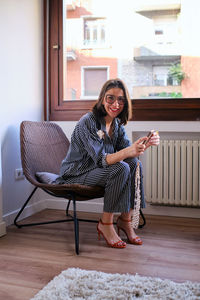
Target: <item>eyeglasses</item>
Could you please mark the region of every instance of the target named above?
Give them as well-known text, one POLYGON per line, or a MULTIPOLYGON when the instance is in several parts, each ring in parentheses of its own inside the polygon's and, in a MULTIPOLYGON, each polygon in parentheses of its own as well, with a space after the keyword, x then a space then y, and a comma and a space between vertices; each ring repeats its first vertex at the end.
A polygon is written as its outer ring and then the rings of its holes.
POLYGON ((124 100, 126 99, 122 96, 117 97, 113 95, 108 94, 105 96, 105 100, 108 104, 112 104, 117 100, 119 105, 124 105, 126 100, 124 100))

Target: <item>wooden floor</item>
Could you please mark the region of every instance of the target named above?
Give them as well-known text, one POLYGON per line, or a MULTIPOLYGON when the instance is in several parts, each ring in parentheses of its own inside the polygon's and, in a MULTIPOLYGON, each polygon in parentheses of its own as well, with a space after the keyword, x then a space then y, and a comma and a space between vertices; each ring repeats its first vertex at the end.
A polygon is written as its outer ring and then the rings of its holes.
MULTIPOLYGON (((178 282, 182 282, 188 280, 200 282, 200 219, 166 217, 152 216, 146 216, 147 224, 144 228, 137 231, 138 235, 140 235, 144 242, 142 246, 127 245, 126 249, 113 249, 106 246, 105 241, 98 241, 95 223, 80 222, 80 256, 75 255, 74 242, 73 223, 64 223, 22 228, 19 229, 14 226, 8 227, 6 236, 0 238, 0 300, 27 300, 32 297, 52 279, 62 271, 70 267, 77 267, 90 270, 97 270, 112 273, 129 273, 170 279, 178 282)), ((58 210, 46 210, 28 218, 29 221, 36 220, 63 218, 65 212, 58 210)), ((99 216, 94 214, 90 217, 98 219, 99 216)), ((85 216, 89 216, 81 213, 81 217, 85 216)))

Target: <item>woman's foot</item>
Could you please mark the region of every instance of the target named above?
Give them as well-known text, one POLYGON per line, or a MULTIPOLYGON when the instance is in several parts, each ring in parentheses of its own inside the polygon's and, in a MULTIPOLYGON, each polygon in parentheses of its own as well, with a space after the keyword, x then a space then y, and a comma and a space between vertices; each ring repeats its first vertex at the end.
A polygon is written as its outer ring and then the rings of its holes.
POLYGON ((131 219, 126 219, 121 217, 123 216, 119 216, 117 220, 117 223, 118 235, 120 234, 120 230, 122 230, 126 235, 129 243, 136 245, 142 245, 142 240, 136 234, 133 228, 131 223, 131 219))
POLYGON ((99 224, 98 222, 97 227, 98 237, 100 241, 100 236, 102 235, 106 241, 108 246, 115 248, 124 248, 126 247, 126 243, 120 239, 120 238, 117 234, 114 228, 113 223, 107 223, 103 222, 100 218, 99 224))

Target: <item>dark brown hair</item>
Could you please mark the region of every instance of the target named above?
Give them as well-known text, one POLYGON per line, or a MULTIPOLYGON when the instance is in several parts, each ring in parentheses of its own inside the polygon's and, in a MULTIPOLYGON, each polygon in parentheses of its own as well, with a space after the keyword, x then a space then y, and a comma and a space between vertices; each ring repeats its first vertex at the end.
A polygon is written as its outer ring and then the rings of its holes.
POLYGON ((132 117, 132 106, 131 101, 127 87, 121 79, 115 78, 117 79, 111 79, 105 82, 103 86, 99 95, 99 97, 96 104, 94 106, 92 110, 93 112, 97 117, 98 118, 102 118, 106 116, 108 114, 107 113, 104 107, 103 102, 105 95, 107 91, 113 88, 118 88, 122 89, 124 94, 125 100, 124 108, 123 111, 116 117, 120 120, 120 124, 126 125, 128 120, 132 117))

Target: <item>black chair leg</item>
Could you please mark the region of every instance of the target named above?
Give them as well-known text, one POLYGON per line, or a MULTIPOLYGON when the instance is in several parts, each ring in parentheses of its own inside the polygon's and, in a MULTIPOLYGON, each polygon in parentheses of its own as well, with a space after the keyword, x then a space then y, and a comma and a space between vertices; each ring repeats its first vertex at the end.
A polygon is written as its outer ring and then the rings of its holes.
POLYGON ((30 200, 37 189, 37 187, 35 187, 26 201, 17 215, 14 220, 14 223, 18 228, 23 227, 17 223, 17 221, 19 217, 23 211, 30 200))
MULTIPOLYGON (((27 205, 30 200, 37 189, 39 187, 35 187, 34 189, 24 204, 15 218, 14 221, 15 226, 17 226, 19 228, 30 226, 44 225, 49 224, 65 222, 69 222, 73 221, 73 217, 68 214, 67 216, 71 217, 69 218, 71 219, 65 218, 65 219, 49 221, 39 222, 25 223, 19 224, 17 221, 19 217, 27 205)), ((48 194, 53 195, 53 194, 45 190, 48 194)), ((68 205, 69 207, 69 202, 68 205)))
POLYGON ((69 212, 69 208, 71 201, 72 200, 68 200, 68 202, 66 210, 66 216, 70 216, 69 212))
POLYGON ((73 210, 74 216, 73 214, 74 224, 75 240, 75 250, 77 255, 79 255, 79 220, 77 219, 76 210, 76 202, 74 194, 73 196, 73 210))

